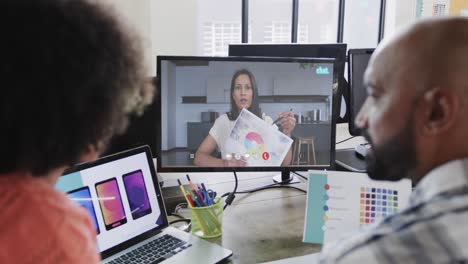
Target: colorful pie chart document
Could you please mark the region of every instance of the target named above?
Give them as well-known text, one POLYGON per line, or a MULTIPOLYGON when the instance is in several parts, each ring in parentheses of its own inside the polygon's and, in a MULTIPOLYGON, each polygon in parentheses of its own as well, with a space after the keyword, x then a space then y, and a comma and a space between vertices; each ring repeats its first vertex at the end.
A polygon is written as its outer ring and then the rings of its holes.
POLYGON ((411 190, 411 180, 405 179, 397 182, 381 181, 375 181, 370 179, 365 173, 361 173, 309 170, 309 176, 303 242, 326 244, 337 240, 344 237, 348 233, 355 232, 361 227, 376 224, 384 218, 402 210, 407 206, 411 190))
POLYGON ((287 154, 294 140, 280 132, 276 126, 267 124, 266 122, 249 111, 245 109, 243 109, 236 121, 229 137, 226 142, 226 152, 235 154, 233 158, 246 160, 248 166, 280 166, 283 160, 287 154))

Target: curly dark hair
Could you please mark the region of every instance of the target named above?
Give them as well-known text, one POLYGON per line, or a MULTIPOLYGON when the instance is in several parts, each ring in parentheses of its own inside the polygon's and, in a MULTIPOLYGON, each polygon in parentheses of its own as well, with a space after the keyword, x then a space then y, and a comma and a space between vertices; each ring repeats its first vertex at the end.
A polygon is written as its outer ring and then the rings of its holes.
POLYGON ((92 145, 98 149, 108 141, 114 133, 123 132, 127 124, 128 115, 151 101, 153 90, 146 80, 139 38, 120 22, 111 8, 87 1, 77 0, 1 0, 0 5, 0 34, 4 36, 0 42, 0 83, 1 87, 0 106, 0 174, 24 169, 36 176, 42 176, 52 169, 73 164, 79 161, 80 156, 92 145))
POLYGON ((230 96, 231 108, 228 117, 231 120, 236 120, 240 113, 235 102, 232 97, 234 92, 235 86, 235 80, 241 75, 246 75, 249 77, 251 84, 253 92, 252 105, 247 109, 251 112, 260 118, 262 118, 262 113, 261 109, 259 105, 259 100, 258 90, 255 78, 254 76, 249 70, 245 69, 240 69, 235 72, 233 76, 231 81, 230 96))

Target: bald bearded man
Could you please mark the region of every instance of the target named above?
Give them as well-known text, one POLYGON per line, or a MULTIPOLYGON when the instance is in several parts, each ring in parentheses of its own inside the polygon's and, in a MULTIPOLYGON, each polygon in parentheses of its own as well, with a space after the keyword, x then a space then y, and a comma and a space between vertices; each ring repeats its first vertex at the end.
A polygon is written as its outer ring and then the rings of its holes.
POLYGON ((364 130, 367 138, 372 144, 372 150, 367 160, 369 176, 374 179, 395 181, 404 178, 410 178, 416 186, 410 198, 410 206, 402 211, 385 219, 380 223, 350 238, 325 247, 320 258, 322 263, 465 263, 468 259, 468 171, 468 18, 445 18, 419 22, 378 46, 371 59, 365 75, 368 97, 356 120, 357 126, 364 130))

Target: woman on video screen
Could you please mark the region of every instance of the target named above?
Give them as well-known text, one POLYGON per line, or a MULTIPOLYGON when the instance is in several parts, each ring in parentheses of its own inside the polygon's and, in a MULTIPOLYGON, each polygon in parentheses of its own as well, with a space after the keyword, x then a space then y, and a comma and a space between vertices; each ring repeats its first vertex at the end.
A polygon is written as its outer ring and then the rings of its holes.
MULTIPOLYGON (((216 119, 214 124, 209 133, 200 145, 195 155, 194 163, 198 166, 203 167, 245 167, 247 164, 243 157, 236 159, 235 153, 225 153, 225 143, 233 128, 236 120, 240 112, 245 108, 265 121, 268 125, 276 125, 277 124, 281 127, 284 134, 290 137, 296 125, 296 121, 292 112, 282 112, 278 114, 278 121, 274 124, 272 118, 261 111, 258 100, 258 91, 255 78, 251 72, 245 69, 242 69, 235 72, 231 81, 230 97, 231 105, 230 112, 223 114, 216 119), (211 155, 217 149, 221 154, 221 159, 211 155)), ((286 165, 290 164, 292 157, 292 152, 290 148, 281 165, 286 165)))

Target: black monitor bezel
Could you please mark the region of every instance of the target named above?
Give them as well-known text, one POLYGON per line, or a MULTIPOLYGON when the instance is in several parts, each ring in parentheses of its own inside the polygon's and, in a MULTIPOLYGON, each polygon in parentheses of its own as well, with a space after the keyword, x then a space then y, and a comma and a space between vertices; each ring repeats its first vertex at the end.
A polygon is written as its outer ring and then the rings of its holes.
MULTIPOLYGON (((279 171, 283 172, 296 171, 305 171, 311 169, 317 170, 324 169, 328 169, 333 170, 335 167, 335 151, 336 129, 336 105, 337 103, 336 92, 332 90, 332 102, 331 129, 330 164, 322 166, 287 166, 265 167, 185 167, 163 167, 161 162, 157 162, 157 171, 160 172, 170 173, 177 172, 228 172, 237 171, 241 172, 264 171, 279 171)), ((337 70, 338 65, 336 60, 332 58, 305 58, 265 57, 217 57, 195 56, 157 56, 157 76, 161 77, 161 61, 166 60, 215 61, 231 61, 254 62, 292 62, 315 63, 333 63, 334 71, 333 80, 336 80, 337 70)), ((162 112, 158 110, 156 124, 158 123, 157 146, 156 158, 161 161, 162 149, 162 128, 161 126, 162 112)), ((156 96, 155 100, 161 109, 161 78, 158 78, 156 96)), ((334 85, 333 89, 338 89, 338 87, 334 85)))
POLYGON ((372 54, 373 53, 375 49, 374 48, 370 48, 368 49, 350 49, 348 52, 348 70, 349 104, 349 113, 348 128, 350 135, 355 136, 361 136, 361 130, 356 127, 354 121, 356 117, 353 113, 354 113, 354 87, 352 86, 353 82, 353 76, 352 72, 353 68, 353 57, 356 55, 368 54, 372 54))
POLYGON ((229 56, 246 56, 275 57, 291 57, 314 58, 333 58, 339 61, 346 62, 346 53, 347 45, 346 43, 312 44, 293 43, 285 44, 249 43, 243 43, 241 44, 229 44, 229 56), (315 56, 311 55, 310 51, 315 49, 320 55, 315 56), (301 52, 300 56, 296 55, 301 52), (329 54, 333 54, 333 56, 329 56, 329 54))
POLYGON ((101 252, 100 253, 102 260, 122 251, 161 232, 164 228, 170 226, 167 217, 166 209, 161 190, 154 165, 153 157, 149 145, 145 145, 103 157, 102 157, 94 161, 78 164, 72 167, 68 168, 62 173, 61 177, 73 173, 94 167, 117 160, 138 154, 145 153, 147 158, 152 179, 160 209, 161 209, 162 224, 117 245, 101 252))

